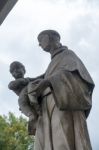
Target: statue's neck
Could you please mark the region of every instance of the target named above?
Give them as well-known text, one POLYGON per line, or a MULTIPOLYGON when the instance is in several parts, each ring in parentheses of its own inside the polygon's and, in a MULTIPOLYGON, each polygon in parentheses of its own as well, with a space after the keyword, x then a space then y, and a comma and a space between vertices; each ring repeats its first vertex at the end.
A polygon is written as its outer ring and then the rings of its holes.
POLYGON ((53 55, 61 50, 62 45, 60 43, 57 47, 56 45, 51 47, 50 50, 51 57, 53 57, 53 55))

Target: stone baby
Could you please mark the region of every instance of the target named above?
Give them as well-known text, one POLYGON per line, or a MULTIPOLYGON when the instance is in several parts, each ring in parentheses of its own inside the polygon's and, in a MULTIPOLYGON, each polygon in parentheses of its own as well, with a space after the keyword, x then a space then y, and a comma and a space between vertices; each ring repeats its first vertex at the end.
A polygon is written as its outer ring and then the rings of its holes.
MULTIPOLYGON (((37 120, 37 117, 38 115, 35 108, 37 104, 37 108, 38 107, 38 103, 36 97, 33 97, 31 102, 28 96, 28 88, 30 83, 31 85, 30 79, 28 78, 24 78, 25 72, 26 72, 25 68, 23 64, 17 61, 15 61, 11 63, 10 66, 10 72, 15 79, 15 80, 10 82, 8 86, 8 88, 16 93, 19 97, 18 101, 19 105, 19 108, 24 115, 28 117, 29 117, 29 122, 28 127, 30 128, 30 127, 32 128, 34 124, 34 129, 36 125, 35 123, 35 120, 37 120), (33 107, 33 104, 35 104, 34 107, 33 107)), ((29 130, 29 134, 31 134, 30 132, 32 132, 32 129, 30 129, 29 130)))

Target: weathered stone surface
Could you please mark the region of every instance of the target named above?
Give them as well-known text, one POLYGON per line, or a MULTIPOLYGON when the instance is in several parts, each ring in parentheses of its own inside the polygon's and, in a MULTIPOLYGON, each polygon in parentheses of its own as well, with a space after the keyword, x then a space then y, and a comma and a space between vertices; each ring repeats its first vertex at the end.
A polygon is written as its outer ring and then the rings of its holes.
MULTIPOLYGON (((92 150, 92 149, 88 132, 86 119, 87 119, 91 109, 92 105, 92 95, 94 87, 94 83, 91 77, 86 68, 78 56, 71 50, 67 46, 63 46, 60 41, 61 37, 60 37, 59 33, 53 30, 46 30, 41 32, 38 36, 38 40, 39 44, 44 51, 50 53, 51 57, 51 61, 45 73, 42 75, 32 79, 29 78, 29 83, 33 80, 30 90, 31 95, 29 98, 30 102, 33 102, 33 109, 35 109, 34 100, 35 99, 31 100, 31 97, 34 98, 36 95, 36 99, 40 107, 40 112, 35 120, 30 121, 29 128, 32 129, 29 134, 34 133, 36 138, 35 145, 35 150, 92 150)), ((25 99, 26 92, 24 92, 20 98, 24 101, 25 99)), ((19 87, 22 87, 23 83, 20 79, 19 87)), ((17 73, 19 74, 19 69, 17 73)), ((19 81, 19 79, 16 80, 19 81)))

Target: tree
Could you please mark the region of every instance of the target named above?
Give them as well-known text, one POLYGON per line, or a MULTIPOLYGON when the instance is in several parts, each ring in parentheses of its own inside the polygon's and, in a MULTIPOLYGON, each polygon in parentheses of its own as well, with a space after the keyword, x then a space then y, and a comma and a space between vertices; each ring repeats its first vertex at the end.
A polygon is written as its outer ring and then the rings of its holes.
POLYGON ((27 120, 21 116, 18 118, 12 113, 10 112, 7 118, 7 116, 1 116, 0 114, 0 150, 33 150, 34 140, 34 136, 30 136, 28 135, 27 126, 27 120))

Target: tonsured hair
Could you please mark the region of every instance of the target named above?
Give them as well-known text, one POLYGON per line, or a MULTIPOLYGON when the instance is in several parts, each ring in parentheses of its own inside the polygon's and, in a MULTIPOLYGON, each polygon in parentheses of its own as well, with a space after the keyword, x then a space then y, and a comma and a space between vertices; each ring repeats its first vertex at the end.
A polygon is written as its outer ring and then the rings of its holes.
POLYGON ((53 41, 59 40, 60 42, 60 38, 61 38, 58 32, 54 30, 45 30, 41 32, 38 36, 38 40, 40 40, 40 36, 46 34, 48 35, 50 40, 52 41, 55 40, 53 41))

